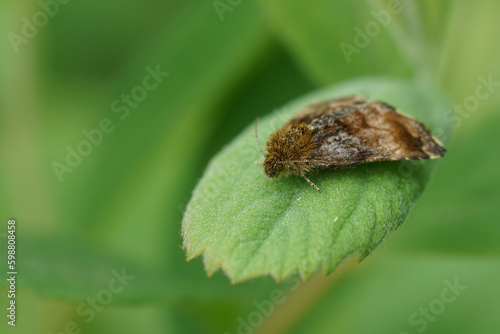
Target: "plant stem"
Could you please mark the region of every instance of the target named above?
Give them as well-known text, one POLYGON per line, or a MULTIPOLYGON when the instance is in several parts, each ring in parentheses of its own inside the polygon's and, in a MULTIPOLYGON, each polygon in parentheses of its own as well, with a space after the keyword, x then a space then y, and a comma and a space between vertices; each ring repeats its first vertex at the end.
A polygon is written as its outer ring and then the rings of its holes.
POLYGON ((325 294, 333 289, 338 281, 338 277, 359 267, 359 262, 356 256, 352 256, 347 259, 336 269, 334 273, 325 277, 324 273, 319 272, 310 280, 302 284, 299 289, 290 293, 286 297, 286 302, 278 307, 268 320, 260 327, 256 330, 255 334, 261 334, 272 333, 276 334, 283 333, 288 333, 319 301, 325 294))

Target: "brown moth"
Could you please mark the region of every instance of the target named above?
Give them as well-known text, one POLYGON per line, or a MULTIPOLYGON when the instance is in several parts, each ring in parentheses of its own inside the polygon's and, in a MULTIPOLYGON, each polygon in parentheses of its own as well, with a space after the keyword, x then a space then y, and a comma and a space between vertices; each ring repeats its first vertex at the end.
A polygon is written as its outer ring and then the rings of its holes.
POLYGON ((390 161, 440 158, 444 155, 445 150, 439 140, 433 136, 425 126, 414 118, 384 103, 377 101, 367 103, 367 98, 360 96, 348 96, 336 100, 312 105, 300 111, 286 124, 271 135, 266 144, 266 153, 259 147, 265 158, 263 165, 265 173, 269 178, 275 178, 281 174, 293 174, 301 176, 312 186, 319 191, 318 187, 304 175, 311 171, 319 169, 334 169, 349 168, 358 164, 379 161, 390 161))

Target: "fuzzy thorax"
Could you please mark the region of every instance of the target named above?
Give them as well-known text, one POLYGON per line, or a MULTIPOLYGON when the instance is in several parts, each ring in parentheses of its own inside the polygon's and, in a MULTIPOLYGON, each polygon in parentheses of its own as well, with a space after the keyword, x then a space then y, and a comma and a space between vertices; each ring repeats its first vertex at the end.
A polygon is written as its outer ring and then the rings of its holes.
POLYGON ((269 178, 274 178, 281 174, 292 174, 303 175, 313 168, 311 164, 305 161, 312 160, 315 146, 314 141, 314 136, 313 131, 309 128, 307 124, 297 121, 293 121, 288 124, 271 135, 266 144, 266 152, 264 164, 264 171, 269 178))

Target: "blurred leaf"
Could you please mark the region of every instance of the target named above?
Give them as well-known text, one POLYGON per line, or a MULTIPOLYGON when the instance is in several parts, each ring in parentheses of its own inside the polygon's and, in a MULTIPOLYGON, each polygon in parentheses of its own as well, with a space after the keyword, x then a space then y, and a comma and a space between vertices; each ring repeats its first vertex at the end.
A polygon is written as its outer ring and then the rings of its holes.
MULTIPOLYGON (((320 300, 316 300, 312 307, 306 310, 303 318, 287 318, 299 321, 286 323, 291 329, 286 333, 340 333, 347 334, 362 333, 379 334, 396 333, 400 334, 419 333, 439 334, 446 333, 466 334, 473 333, 496 334, 500 325, 500 320, 498 316, 500 293, 497 282, 500 278, 500 261, 495 258, 479 258, 467 259, 454 257, 418 256, 404 256, 381 257, 370 263, 369 267, 353 275, 346 275, 329 291, 322 294, 320 300), (460 286, 453 291, 449 286, 460 286)), ((271 322, 278 320, 271 317, 267 320, 271 322)), ((294 300, 299 306, 302 300, 294 300)))
MULTIPOLYGON (((79 317, 75 320, 81 325, 81 333, 172 333, 176 333, 173 328, 172 319, 171 315, 165 315, 164 308, 157 304, 152 303, 148 305, 122 305, 119 307, 112 307, 97 315, 95 319, 87 324, 84 317, 79 317)), ((52 326, 59 330, 62 329, 52 326)), ((54 334, 57 333, 54 329, 54 334)))
MULTIPOLYGON (((347 1, 328 1, 322 0, 304 1, 262 0, 259 4, 275 32, 305 70, 313 79, 322 84, 329 83, 362 75, 380 74, 385 75, 401 75, 410 73, 410 68, 407 62, 402 58, 386 28, 378 23, 378 16, 365 0, 347 1), (366 25, 379 27, 378 32, 370 34, 374 37, 366 35, 366 25), (348 43, 347 51, 342 51, 348 43)), ((388 22, 394 24, 392 15, 388 22)))
POLYGON ((93 79, 97 83, 108 79, 123 67, 129 57, 139 48, 155 40, 164 30, 169 28, 175 17, 183 14, 183 9, 190 6, 193 1, 167 1, 147 0, 139 2, 130 2, 124 3, 117 0, 108 0, 104 2, 95 0, 91 0, 83 2, 73 2, 60 5, 57 14, 52 17, 49 24, 41 30, 42 47, 41 54, 47 65, 40 69, 48 76, 71 82, 76 75, 80 80, 93 79))
MULTIPOLYGON (((187 250, 187 258, 191 259, 203 253, 206 270, 210 274, 222 267, 232 281, 237 282, 257 276, 269 274, 280 281, 297 270, 304 277, 309 277, 321 266, 328 274, 347 256, 357 251, 363 259, 382 241, 387 234, 405 220, 411 208, 425 187, 435 162, 427 161, 418 163, 410 173, 402 173, 403 162, 375 163, 363 165, 353 170, 324 170, 313 180, 323 190, 319 194, 301 178, 293 177, 271 181, 264 177, 262 169, 253 163, 261 158, 256 145, 252 126, 215 157, 196 189, 192 199, 187 208, 183 222, 184 245, 187 250)), ((407 82, 385 79, 365 79, 330 88, 302 98, 293 103, 280 114, 276 114, 263 120, 261 128, 270 128, 279 119, 281 123, 302 108, 313 103, 349 94, 362 94, 388 103, 407 113, 415 116, 431 127, 440 126, 440 131, 446 133, 446 125, 437 116, 446 110, 446 105, 435 91, 421 88, 407 82)))
POLYGON ((498 176, 498 167, 500 163, 500 156, 496 153, 498 149, 498 129, 500 125, 500 114, 494 110, 482 110, 491 116, 478 124, 470 119, 463 119, 460 127, 457 128, 457 137, 450 143, 447 154, 435 176, 435 179, 408 220, 415 224, 406 224, 391 241, 391 249, 395 252, 416 252, 429 251, 468 255, 473 254, 496 255, 500 254, 500 226, 497 221, 500 216, 500 180, 498 176), (473 124, 467 124, 471 120, 473 124))
MULTIPOLYGON (((210 3, 197 3, 182 11, 174 21, 166 23, 165 31, 155 39, 137 49, 137 53, 127 61, 127 67, 123 69, 122 79, 99 107, 101 111, 89 125, 94 126, 104 117, 110 118, 116 128, 73 173, 66 175, 63 183, 54 185, 61 203, 60 208, 64 214, 63 222, 71 222, 68 227, 87 234, 88 238, 137 260, 153 263, 164 257, 163 248, 167 239, 163 231, 165 224, 176 224, 175 219, 165 219, 178 213, 179 199, 189 191, 182 185, 190 178, 203 145, 215 126, 219 102, 225 98, 231 88, 251 71, 265 53, 270 41, 263 25, 259 20, 257 9, 250 4, 243 10, 234 13, 232 19, 222 23, 210 3), (113 102, 142 83, 148 66, 157 67, 171 74, 135 108, 129 108, 130 113, 122 120, 123 113, 117 113, 110 107, 113 102), (137 221, 141 221, 141 233, 137 233, 137 221)), ((62 144, 52 159, 58 161, 64 161, 66 145, 74 146, 84 138, 81 134, 81 125, 73 130, 78 136, 72 141, 62 144)))
MULTIPOLYGON (((216 279, 204 280, 204 285, 198 285, 198 276, 188 275, 179 275, 173 270, 166 270, 161 268, 148 266, 114 254, 105 253, 102 249, 90 246, 77 239, 46 238, 42 240, 18 235, 24 246, 18 248, 17 255, 19 273, 18 278, 20 287, 33 291, 40 295, 59 299, 75 301, 84 301, 97 295, 101 290, 113 290, 109 287, 111 280, 117 277, 133 276, 123 284, 123 290, 113 294, 113 303, 139 303, 165 301, 170 302, 181 302, 216 300, 241 304, 276 284, 268 279, 262 279, 258 284, 250 283, 232 287, 226 280, 216 279)), ((122 280, 112 283, 114 288, 120 288, 122 280)), ((6 252, 1 252, 0 259, 6 261, 6 252)), ((0 284, 5 285, 5 278, 0 284)))
MULTIPOLYGON (((438 63, 436 76, 441 86, 457 103, 462 103, 464 99, 476 93, 476 88, 479 83, 477 78, 481 76, 486 78, 491 75, 496 83, 500 80, 500 63, 497 56, 498 52, 498 32, 500 28, 500 22, 496 15, 500 10, 500 2, 493 0, 484 0, 473 2, 450 0, 442 1, 445 7, 433 26, 428 27, 428 39, 432 44, 434 61, 438 63), (477 22, 473 30, 463 22, 472 21, 477 22)), ((481 108, 498 106, 500 102, 500 91, 497 87, 491 97, 485 100, 481 99, 481 108)), ((429 22, 429 16, 433 16, 433 11, 426 8, 426 3, 442 3, 429 0, 425 0, 423 4, 424 8, 422 12, 424 19, 429 22)))

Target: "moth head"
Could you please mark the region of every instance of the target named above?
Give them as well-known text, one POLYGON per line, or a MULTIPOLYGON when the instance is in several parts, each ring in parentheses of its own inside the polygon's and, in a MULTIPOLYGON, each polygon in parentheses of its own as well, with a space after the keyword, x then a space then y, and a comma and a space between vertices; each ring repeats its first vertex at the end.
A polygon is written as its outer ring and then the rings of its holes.
POLYGON ((280 162, 266 154, 266 158, 263 165, 265 173, 269 178, 275 178, 282 173, 283 173, 287 170, 287 166, 285 162, 280 162))
POLYGON ((267 176, 271 178, 275 178, 281 174, 288 174, 290 173, 302 175, 309 170, 310 166, 306 161, 312 159, 313 155, 314 143, 314 137, 311 130, 304 123, 292 122, 283 128, 278 130, 269 137, 266 147, 265 160, 263 164, 264 170, 267 176))

